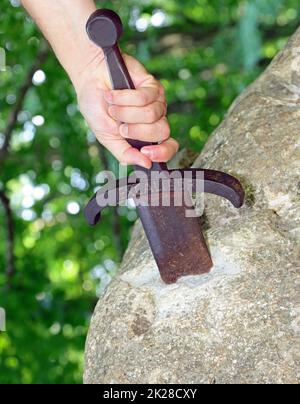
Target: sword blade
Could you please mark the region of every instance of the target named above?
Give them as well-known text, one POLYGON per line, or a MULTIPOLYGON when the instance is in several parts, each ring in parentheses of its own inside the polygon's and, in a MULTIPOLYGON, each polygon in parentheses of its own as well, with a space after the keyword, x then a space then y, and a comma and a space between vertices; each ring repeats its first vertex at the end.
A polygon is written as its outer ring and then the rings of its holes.
POLYGON ((213 265, 211 257, 201 230, 201 226, 197 217, 186 217, 186 207, 183 206, 179 207, 175 206, 169 207, 160 206, 158 207, 146 206, 148 207, 141 206, 137 208, 148 240, 163 281, 168 284, 175 283, 180 276, 194 275, 198 275, 209 272, 213 265))

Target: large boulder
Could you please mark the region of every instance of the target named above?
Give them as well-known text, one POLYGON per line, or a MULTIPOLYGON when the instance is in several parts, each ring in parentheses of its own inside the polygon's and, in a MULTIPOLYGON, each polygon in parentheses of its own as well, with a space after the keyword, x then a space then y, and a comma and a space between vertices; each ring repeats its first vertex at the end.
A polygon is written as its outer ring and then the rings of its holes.
POLYGON ((205 225, 208 242, 215 266, 209 275, 182 278, 174 285, 163 285, 140 224, 136 227, 120 272, 99 302, 92 320, 86 348, 85 383, 300 383, 300 304, 299 300, 300 236, 300 29, 262 76, 236 100, 222 124, 210 139, 194 166, 224 170, 237 176, 244 182, 247 193, 247 203, 241 210, 236 210, 226 201, 212 196, 206 197, 205 225))

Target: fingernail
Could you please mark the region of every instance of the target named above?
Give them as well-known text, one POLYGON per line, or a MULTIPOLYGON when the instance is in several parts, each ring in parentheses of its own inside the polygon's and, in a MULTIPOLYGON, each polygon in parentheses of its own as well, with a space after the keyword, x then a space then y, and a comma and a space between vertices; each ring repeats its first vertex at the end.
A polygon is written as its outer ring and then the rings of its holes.
POLYGON ((129 127, 128 129, 128 124, 122 124, 119 129, 120 131, 121 136, 125 137, 126 138, 128 137, 129 127))
POLYGON ((104 96, 105 100, 109 103, 112 103, 113 101, 113 96, 111 91, 105 91, 104 96))
POLYGON ((142 148, 141 151, 141 153, 148 157, 148 158, 152 159, 154 156, 154 151, 151 149, 146 148, 142 148))

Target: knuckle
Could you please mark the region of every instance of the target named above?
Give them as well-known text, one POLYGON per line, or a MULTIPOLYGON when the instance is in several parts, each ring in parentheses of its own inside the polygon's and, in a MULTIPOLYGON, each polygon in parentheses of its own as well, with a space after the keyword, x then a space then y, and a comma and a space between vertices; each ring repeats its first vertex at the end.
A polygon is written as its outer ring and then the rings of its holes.
POLYGON ((127 139, 137 139, 141 137, 141 130, 139 130, 139 125, 137 124, 129 124, 128 126, 128 130, 127 139))
POLYGON ((161 158, 164 160, 168 159, 169 155, 169 150, 167 146, 168 145, 162 144, 161 146, 160 155, 161 153, 161 158))
POLYGON ((163 140, 167 140, 170 136, 170 132, 171 132, 170 126, 167 120, 165 119, 163 119, 161 126, 161 132, 163 136, 163 140))
POLYGON ((177 153, 180 147, 180 146, 177 140, 173 139, 172 139, 174 146, 175 153, 177 153))
POLYGON ((118 160, 119 160, 120 164, 125 165, 130 165, 134 162, 132 157, 130 153, 131 147, 129 144, 128 147, 126 147, 120 152, 118 160))
POLYGON ((157 81, 155 77, 151 74, 148 74, 147 79, 147 81, 156 83, 157 81))
POLYGON ((168 112, 168 106, 167 102, 164 102, 164 116, 167 116, 168 112))
POLYGON ((147 105, 148 101, 148 96, 146 92, 142 91, 141 91, 139 97, 140 99, 140 103, 142 106, 147 105))
POLYGON ((154 106, 154 105, 146 109, 147 113, 146 111, 147 118, 149 121, 149 123, 153 123, 156 122, 157 118, 157 110, 154 106))
POLYGON ((178 140, 172 139, 169 140, 172 141, 172 148, 175 154, 176 153, 177 153, 180 147, 178 142, 176 141, 178 140))
POLYGON ((127 157, 123 155, 119 158, 119 161, 122 166, 123 165, 127 165, 131 164, 131 160, 127 157))
POLYGON ((159 99, 160 93, 159 85, 158 85, 154 88, 153 89, 153 98, 155 99, 159 99))
POLYGON ((162 97, 165 98, 166 90, 165 92, 165 88, 160 82, 159 88, 159 92, 162 97))

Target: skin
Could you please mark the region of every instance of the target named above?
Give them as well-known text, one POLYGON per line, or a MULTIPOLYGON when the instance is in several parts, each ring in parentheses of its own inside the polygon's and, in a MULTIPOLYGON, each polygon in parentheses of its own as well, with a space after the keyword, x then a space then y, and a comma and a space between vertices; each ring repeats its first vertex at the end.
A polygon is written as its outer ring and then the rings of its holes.
POLYGON ((96 9, 94 0, 21 0, 24 6, 40 28, 52 47, 58 59, 68 74, 77 93, 80 110, 99 141, 103 145, 123 164, 139 165, 150 169, 153 162, 167 162, 178 152, 178 143, 170 137, 170 127, 166 117, 167 107, 163 86, 135 59, 127 55, 123 55, 137 90, 112 90, 102 51, 88 39, 85 29, 86 23, 89 17, 96 9), (131 147, 127 141, 128 138, 151 142, 159 142, 159 145, 145 147, 140 151, 131 147))

